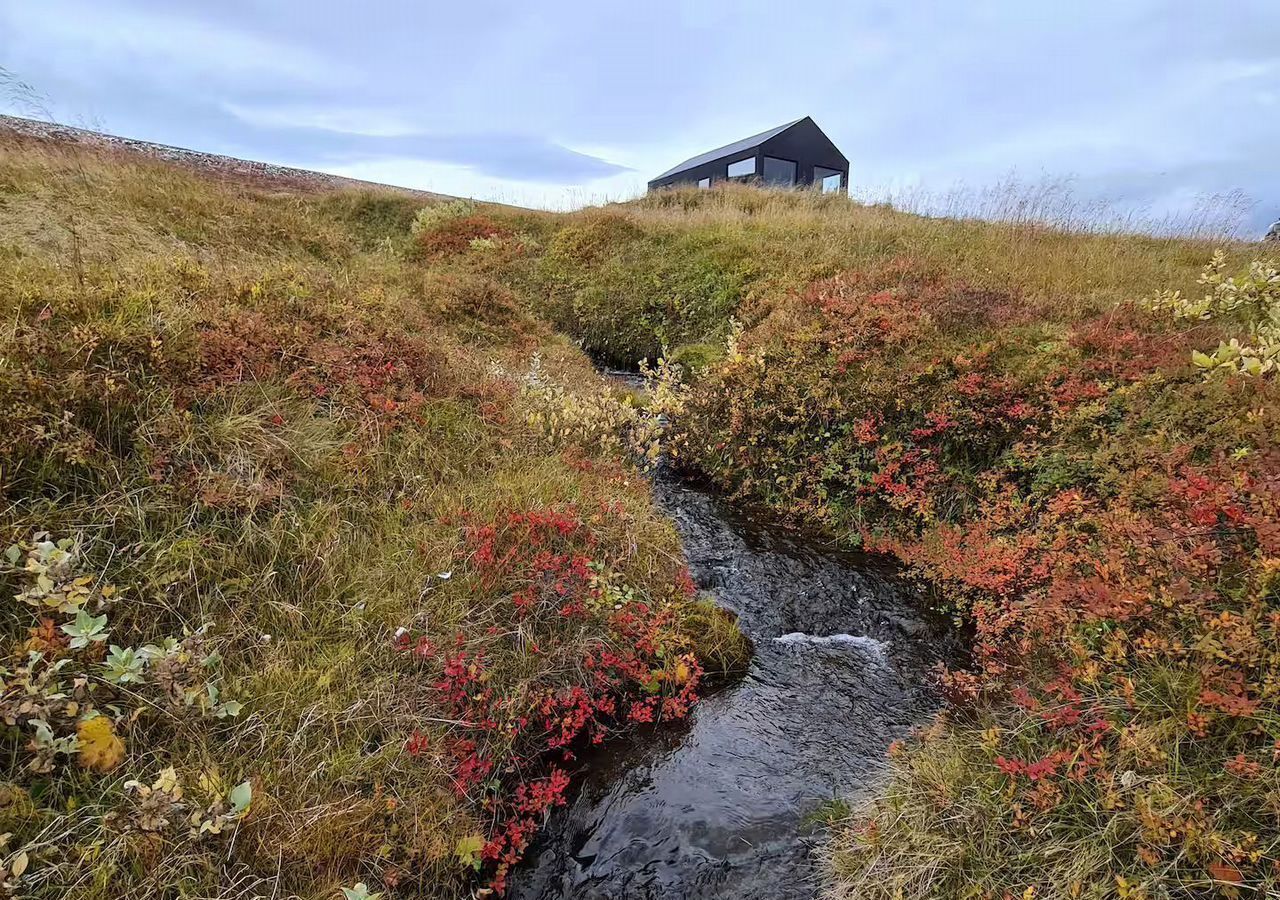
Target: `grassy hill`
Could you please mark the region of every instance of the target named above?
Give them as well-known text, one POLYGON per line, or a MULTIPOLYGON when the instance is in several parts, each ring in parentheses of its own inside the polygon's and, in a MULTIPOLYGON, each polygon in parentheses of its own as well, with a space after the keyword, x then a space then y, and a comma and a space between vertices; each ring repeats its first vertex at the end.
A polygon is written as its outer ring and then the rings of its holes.
POLYGON ((911 216, 834 197, 732 189, 667 193, 563 216, 377 192, 220 179, 130 155, 10 138, 0 145, 0 495, 0 588, 15 596, 3 621, 5 774, 0 789, 3 877, 22 894, 52 897, 332 897, 361 881, 392 896, 460 897, 478 882, 499 887, 545 811, 562 796, 574 750, 641 722, 683 716, 706 676, 738 667, 746 650, 731 623, 695 597, 672 528, 655 511, 640 471, 662 440, 676 464, 837 539, 897 556, 974 635, 973 669, 944 676, 951 707, 934 727, 894 751, 894 782, 871 809, 832 809, 831 892, 842 897, 1155 897, 1275 891, 1279 819, 1277 409, 1271 361, 1279 284, 1267 268, 1243 275, 1257 247, 1231 245, 1201 285, 1212 244, 911 216), (670 357, 648 410, 595 377, 584 351, 613 365, 670 357))
POLYGON ((405 896, 460 896, 479 870, 498 882, 543 810, 563 792, 562 756, 635 720, 682 715, 705 668, 726 668, 744 652, 732 626, 694 600, 672 527, 658 516, 620 441, 648 448, 636 410, 600 390, 585 357, 528 312, 523 301, 486 272, 520 270, 554 224, 543 217, 506 214, 501 223, 457 204, 418 240, 411 228, 423 200, 393 193, 299 191, 220 180, 146 160, 23 140, 0 151, 0 278, 5 306, 0 338, 0 586, 12 599, 3 621, 4 780, 0 794, 6 880, 23 894, 52 897, 336 897, 340 885, 394 885, 405 896))
POLYGON ((894 751, 894 779, 885 796, 866 809, 832 809, 831 894, 838 897, 1166 897, 1271 895, 1280 883, 1280 681, 1280 447, 1280 404, 1273 371, 1280 353, 1280 278, 1273 265, 1248 265, 1258 247, 1197 242, 1068 233, 1046 227, 923 219, 827 197, 730 190, 660 194, 626 207, 583 213, 555 236, 541 264, 547 313, 598 352, 619 360, 666 344, 692 375, 666 399, 674 458, 728 492, 827 531, 843 543, 894 555, 973 633, 973 668, 943 676, 951 708, 933 727, 894 751))

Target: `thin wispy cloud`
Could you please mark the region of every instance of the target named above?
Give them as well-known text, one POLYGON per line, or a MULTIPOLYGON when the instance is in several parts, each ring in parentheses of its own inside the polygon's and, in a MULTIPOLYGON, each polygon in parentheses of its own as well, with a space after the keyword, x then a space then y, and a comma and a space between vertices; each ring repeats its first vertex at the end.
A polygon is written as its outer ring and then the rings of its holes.
POLYGON ((418 130, 410 118, 394 108, 325 106, 289 104, 243 104, 232 101, 223 103, 222 108, 231 115, 250 125, 267 128, 307 128, 374 137, 394 137, 414 134, 418 130))
POLYGON ((410 123, 374 114, 362 118, 357 110, 349 110, 330 116, 317 111, 256 109, 229 104, 224 107, 240 126, 228 131, 243 146, 260 148, 274 155, 300 154, 311 167, 372 163, 381 160, 418 159, 460 167, 484 175, 525 182, 556 184, 594 181, 629 171, 627 167, 564 147, 539 136, 499 133, 439 134, 417 131, 410 123))

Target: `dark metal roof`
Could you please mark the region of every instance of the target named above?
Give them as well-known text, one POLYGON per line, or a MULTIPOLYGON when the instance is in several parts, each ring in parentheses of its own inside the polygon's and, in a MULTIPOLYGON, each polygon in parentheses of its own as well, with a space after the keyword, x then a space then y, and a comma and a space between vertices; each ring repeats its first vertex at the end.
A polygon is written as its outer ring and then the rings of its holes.
POLYGON ((656 177, 655 181, 717 159, 729 155, 754 148, 803 121, 803 118, 784 124, 705 153, 695 156, 664 172, 656 177))

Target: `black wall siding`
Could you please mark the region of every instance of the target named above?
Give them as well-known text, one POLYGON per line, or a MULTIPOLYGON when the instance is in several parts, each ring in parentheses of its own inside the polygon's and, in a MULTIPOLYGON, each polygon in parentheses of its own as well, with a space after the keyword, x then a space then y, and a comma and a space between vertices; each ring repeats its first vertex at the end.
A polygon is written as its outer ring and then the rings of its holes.
POLYGON ((755 158, 755 178, 761 178, 763 171, 763 156, 770 156, 797 162, 797 186, 811 186, 814 182, 814 168, 821 167, 841 172, 841 189, 847 192, 849 185, 849 164, 847 159, 810 118, 806 118, 752 148, 738 151, 649 182, 649 190, 681 184, 695 184, 703 178, 711 178, 713 184, 727 180, 727 169, 730 164, 745 159, 755 158))

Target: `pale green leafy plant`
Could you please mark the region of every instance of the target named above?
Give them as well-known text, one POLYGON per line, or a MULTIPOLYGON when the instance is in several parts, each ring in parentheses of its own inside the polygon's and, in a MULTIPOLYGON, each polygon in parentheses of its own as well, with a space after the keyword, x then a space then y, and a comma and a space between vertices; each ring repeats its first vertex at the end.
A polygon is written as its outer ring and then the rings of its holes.
POLYGON ((483 850, 486 842, 482 834, 477 833, 459 838, 455 845, 455 854, 461 864, 478 872, 483 864, 483 850))
POLYGON ((0 719, 5 725, 23 730, 30 737, 26 747, 33 755, 27 765, 32 772, 45 773, 53 769, 58 756, 71 756, 78 751, 78 740, 75 732, 76 718, 85 711, 85 703, 74 697, 64 681, 66 675, 75 675, 72 658, 50 660, 42 652, 31 650, 21 663, 12 667, 0 666, 0 719))
MULTIPOLYGON (((666 420, 677 418, 684 412, 688 394, 684 369, 664 358, 659 358, 654 365, 647 360, 641 361, 640 372, 644 376, 649 396, 649 409, 651 413, 666 420)), ((730 344, 734 340, 731 332, 730 344)))
POLYGON ((71 615, 94 602, 98 609, 114 598, 116 592, 114 586, 106 585, 96 588, 94 576, 75 574, 80 552, 79 544, 69 538, 53 541, 47 533, 42 532, 35 535, 31 542, 9 545, 4 554, 4 559, 11 567, 20 568, 28 582, 26 589, 16 595, 16 599, 33 607, 42 612, 54 611, 71 615))
POLYGON ((107 658, 103 664, 105 671, 105 676, 108 680, 118 684, 135 683, 142 683, 145 679, 143 673, 146 662, 134 648, 122 648, 117 645, 111 645, 107 658))
POLYGON ((138 694, 111 690, 113 686, 140 686, 148 703, 164 702, 170 709, 223 719, 238 717, 244 706, 238 701, 224 698, 218 672, 222 656, 207 643, 207 625, 195 631, 184 629, 182 638, 170 636, 140 647, 111 643, 105 658, 99 662, 94 652, 112 637, 108 614, 102 610, 117 600, 117 592, 98 575, 82 573, 80 547, 71 539, 55 540, 42 531, 28 541, 9 546, 0 557, 0 564, 23 579, 25 590, 16 598, 34 607, 36 621, 19 662, 0 664, 0 722, 24 733, 31 756, 27 767, 36 773, 50 773, 63 758, 82 752, 76 729, 107 703, 116 708, 138 702, 138 694), (52 617, 59 612, 69 619, 58 625, 52 617))
POLYGON ((163 639, 157 644, 148 644, 141 647, 138 651, 138 656, 147 663, 164 658, 180 649, 182 643, 176 638, 171 636, 163 639))
POLYGON ((238 716, 242 710, 243 704, 237 701, 221 701, 220 689, 211 682, 206 685, 206 694, 208 698, 208 707, 216 718, 225 718, 238 716))
POLYGON ((68 759, 77 754, 80 749, 79 739, 75 732, 59 734, 54 731, 54 727, 43 719, 31 718, 27 724, 32 733, 26 748, 34 755, 26 767, 34 773, 47 773, 52 771, 59 758, 68 759))
POLYGON ((91 615, 82 608, 76 611, 76 615, 74 620, 61 626, 61 630, 70 637, 69 645, 71 649, 79 649, 87 647, 92 643, 105 642, 111 632, 106 628, 107 622, 106 614, 96 617, 91 615))
POLYGON ((1207 373, 1220 372, 1258 376, 1270 374, 1280 368, 1280 272, 1273 262, 1253 261, 1246 275, 1231 278, 1225 274, 1227 256, 1219 249, 1202 271, 1199 282, 1209 290, 1200 299, 1186 298, 1177 291, 1162 291, 1147 300, 1147 306, 1156 312, 1167 312, 1177 319, 1206 320, 1229 316, 1242 320, 1247 330, 1247 336, 1222 342, 1211 352, 1192 350, 1192 362, 1207 373))
POLYGON ((526 412, 526 421, 530 428, 554 447, 573 446, 590 452, 629 456, 642 468, 651 468, 660 457, 660 425, 653 414, 637 405, 631 396, 616 396, 602 380, 586 385, 584 389, 571 389, 558 380, 543 373, 539 356, 535 353, 527 370, 520 378, 521 400, 526 412))
POLYGON ((225 799, 216 802, 208 808, 194 810, 190 817, 191 827, 190 832, 192 837, 220 834, 229 826, 239 821, 250 811, 252 803, 252 784, 248 781, 244 781, 232 788, 226 795, 225 799))

